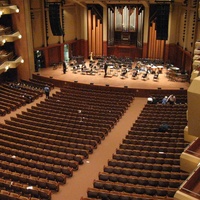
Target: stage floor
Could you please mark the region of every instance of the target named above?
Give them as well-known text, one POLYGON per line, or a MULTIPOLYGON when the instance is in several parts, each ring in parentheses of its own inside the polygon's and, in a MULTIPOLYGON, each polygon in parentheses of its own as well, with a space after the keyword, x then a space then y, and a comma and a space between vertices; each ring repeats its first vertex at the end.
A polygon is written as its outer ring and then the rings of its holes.
MULTIPOLYGON (((108 85, 112 87, 122 87, 126 86, 129 88, 148 89, 159 89, 157 88, 166 89, 174 89, 174 90, 182 88, 186 90, 187 90, 189 86, 189 82, 181 82, 169 80, 166 75, 167 70, 168 69, 164 68, 162 74, 159 75, 159 80, 154 82, 153 78, 154 74, 149 74, 149 79, 147 80, 142 80, 142 74, 140 74, 138 79, 134 80, 133 78, 132 80, 132 72, 128 72, 127 74, 127 78, 122 79, 121 77, 120 79, 120 72, 118 71, 119 72, 112 70, 111 72, 112 74, 116 72, 118 73, 118 76, 106 77, 104 77, 104 70, 103 70, 98 73, 94 75, 82 75, 81 72, 74 73, 72 69, 69 65, 66 74, 63 74, 63 70, 62 66, 59 66, 55 68, 51 67, 48 67, 39 69, 39 72, 35 72, 34 74, 49 78, 50 77, 57 80, 63 81, 67 81, 72 82, 76 81, 79 83, 89 84, 92 83, 95 85, 99 85, 103 86, 108 85)), ((87 60, 86 65, 87 66, 88 65, 89 67, 89 63, 87 60)))

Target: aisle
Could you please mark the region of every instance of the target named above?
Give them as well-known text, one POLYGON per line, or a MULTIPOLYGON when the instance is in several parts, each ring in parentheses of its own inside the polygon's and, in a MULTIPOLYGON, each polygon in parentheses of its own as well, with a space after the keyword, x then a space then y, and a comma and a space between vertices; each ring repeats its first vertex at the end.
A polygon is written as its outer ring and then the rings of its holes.
POLYGON ((112 159, 112 154, 115 153, 116 148, 118 148, 120 144, 135 120, 136 120, 141 111, 146 103, 146 98, 135 98, 129 108, 117 124, 108 135, 105 139, 98 147, 94 152, 85 162, 82 166, 80 166, 79 170, 75 172, 72 178, 67 179, 67 183, 63 186, 60 186, 60 191, 57 193, 52 195, 52 200, 80 200, 81 197, 87 197, 87 188, 92 186, 93 180, 98 178, 98 173, 103 170, 103 166, 107 164, 108 159, 112 159))

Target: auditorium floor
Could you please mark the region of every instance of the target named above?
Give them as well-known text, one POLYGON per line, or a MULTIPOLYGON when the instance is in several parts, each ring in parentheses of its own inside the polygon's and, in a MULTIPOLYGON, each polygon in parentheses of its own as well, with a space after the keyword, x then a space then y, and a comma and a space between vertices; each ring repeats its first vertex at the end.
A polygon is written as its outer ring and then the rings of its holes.
POLYGON ((98 178, 98 173, 103 171, 104 165, 107 165, 108 159, 112 159, 112 154, 116 152, 116 148, 118 148, 120 143, 122 143, 122 140, 128 132, 142 110, 146 102, 146 98, 135 98, 128 109, 123 116, 112 130, 106 137, 98 147, 80 167, 78 171, 75 172, 73 177, 68 179, 66 184, 60 187, 60 191, 52 196, 52 200, 80 200, 81 197, 87 197, 87 187, 93 187, 93 180, 98 178))
MULTIPOLYGON (((107 161, 112 158, 112 154, 115 153, 116 149, 122 141, 122 140, 128 132, 134 122, 142 110, 147 101, 147 98, 135 98, 128 109, 124 114, 117 124, 106 137, 94 152, 89 157, 86 161, 85 159, 83 166, 82 164, 78 170, 79 171, 75 171, 73 177, 68 179, 66 184, 60 186, 60 191, 52 195, 52 200, 79 200, 83 197, 87 197, 87 188, 92 186, 94 179, 98 179, 98 173, 103 171, 104 165, 107 165, 107 161)), ((8 120, 12 117, 16 117, 16 114, 20 113, 19 114, 37 103, 45 99, 45 95, 36 100, 32 103, 22 107, 10 113, 5 116, 0 118, 0 122, 4 124, 4 120, 8 120)), ((54 88, 51 92, 51 96, 54 92, 59 91, 59 88, 54 88)))
MULTIPOLYGON (((60 186, 60 191, 52 195, 52 200, 79 200, 83 197, 87 197, 87 188, 93 186, 93 180, 98 178, 98 173, 103 171, 104 165, 107 165, 108 159, 111 159, 113 154, 119 146, 125 136, 128 132, 132 125, 135 121, 142 110, 147 101, 147 98, 135 98, 128 109, 123 116, 101 144, 98 147, 80 167, 78 171, 74 172, 73 177, 68 179, 66 184, 60 186)), ((166 89, 178 89, 182 88, 186 89, 190 86, 188 82, 177 82, 169 81, 166 77, 166 71, 164 70, 157 82, 153 81, 153 75, 150 75, 150 79, 146 81, 141 80, 141 78, 136 80, 132 80, 129 73, 128 78, 122 79, 120 77, 104 78, 104 71, 99 75, 92 76, 90 75, 82 75, 79 73, 75 74, 69 69, 66 74, 63 74, 62 68, 61 66, 56 69, 49 67, 44 69, 40 69, 40 71, 35 73, 45 77, 52 77, 55 79, 65 81, 77 81, 80 83, 84 83, 86 84, 93 83, 97 85, 105 85, 109 84, 111 86, 118 87, 122 87, 127 86, 131 88, 148 88, 155 89, 159 88, 166 89)), ((11 116, 16 116, 16 113, 20 113, 33 105, 45 99, 44 95, 34 102, 25 106, 18 110, 0 119, 3 124, 4 119, 10 119, 11 116)), ((59 90, 59 88, 55 88, 55 89, 51 91, 51 94, 59 90)))
MULTIPOLYGON (((122 87, 127 86, 130 88, 136 88, 141 89, 146 88, 155 89, 159 88, 166 89, 178 89, 182 88, 186 89, 190 86, 188 82, 184 82, 172 81, 167 78, 166 75, 167 70, 164 67, 162 74, 159 75, 159 80, 154 82, 153 78, 153 74, 149 74, 149 80, 144 81, 141 78, 142 75, 139 75, 139 77, 136 81, 131 78, 131 72, 128 72, 128 78, 121 79, 119 75, 117 77, 112 75, 112 79, 108 77, 104 78, 104 71, 100 72, 100 74, 90 75, 83 75, 79 72, 75 74, 69 66, 67 71, 66 74, 63 74, 62 64, 61 66, 59 66, 55 69, 52 67, 42 68, 38 71, 40 72, 36 72, 33 74, 40 74, 40 75, 48 78, 51 77, 54 79, 64 81, 68 81, 72 82, 77 81, 80 83, 84 83, 86 84, 93 83, 96 85, 104 85, 102 86, 109 85, 115 87, 122 87)), ((89 66, 89 62, 87 61, 85 66, 89 66)), ((120 72, 117 73, 120 74, 120 72)))

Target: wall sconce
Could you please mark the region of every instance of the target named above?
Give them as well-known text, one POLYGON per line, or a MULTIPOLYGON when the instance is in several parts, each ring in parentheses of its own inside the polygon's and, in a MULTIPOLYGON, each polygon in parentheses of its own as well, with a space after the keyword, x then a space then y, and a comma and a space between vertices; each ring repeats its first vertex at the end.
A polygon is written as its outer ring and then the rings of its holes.
POLYGON ((5 72, 9 69, 9 65, 5 67, 5 72))
POLYGON ((2 16, 3 12, 4 11, 0 10, 0 18, 2 16))
POLYGON ((19 13, 19 8, 17 7, 15 11, 17 13, 19 13))

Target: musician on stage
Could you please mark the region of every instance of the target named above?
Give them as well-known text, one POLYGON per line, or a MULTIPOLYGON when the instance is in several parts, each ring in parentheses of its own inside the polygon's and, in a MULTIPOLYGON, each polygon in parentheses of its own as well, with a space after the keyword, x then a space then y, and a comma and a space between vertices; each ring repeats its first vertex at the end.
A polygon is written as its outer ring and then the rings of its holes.
POLYGON ((107 73, 108 65, 106 61, 104 65, 104 70, 105 72, 104 77, 108 76, 107 75, 107 73))
POLYGON ((66 63, 67 62, 63 61, 63 72, 65 75, 67 68, 66 63))

